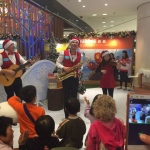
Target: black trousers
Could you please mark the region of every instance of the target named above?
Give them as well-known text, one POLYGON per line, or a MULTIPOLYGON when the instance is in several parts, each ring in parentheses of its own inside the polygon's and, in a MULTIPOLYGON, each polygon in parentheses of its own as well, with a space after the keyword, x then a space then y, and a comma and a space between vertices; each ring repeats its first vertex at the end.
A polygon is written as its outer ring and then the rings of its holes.
POLYGON ((120 71, 120 87, 122 87, 122 82, 125 82, 125 88, 127 88, 128 78, 128 72, 126 72, 120 71))
POLYGON ((112 99, 113 97, 114 88, 102 88, 103 94, 106 95, 107 95, 107 90, 110 97, 111 95, 112 99))
POLYGON ((14 96, 14 92, 15 94, 15 95, 19 97, 20 99, 20 92, 22 88, 22 83, 21 78, 16 78, 13 83, 12 85, 8 86, 4 86, 5 91, 7 95, 7 101, 10 97, 14 96))
POLYGON ((67 111, 65 109, 65 103, 71 98, 77 98, 78 88, 79 83, 79 79, 77 78, 71 77, 67 79, 66 79, 63 81, 62 81, 64 96, 64 107, 65 117, 66 119, 69 115, 67 111))

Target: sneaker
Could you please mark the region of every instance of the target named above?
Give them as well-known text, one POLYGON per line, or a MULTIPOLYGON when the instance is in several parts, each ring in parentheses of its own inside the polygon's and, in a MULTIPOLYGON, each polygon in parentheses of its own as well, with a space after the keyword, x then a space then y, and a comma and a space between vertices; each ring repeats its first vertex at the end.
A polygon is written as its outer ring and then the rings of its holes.
POLYGON ((122 87, 118 87, 120 88, 116 88, 118 89, 122 89, 122 87))

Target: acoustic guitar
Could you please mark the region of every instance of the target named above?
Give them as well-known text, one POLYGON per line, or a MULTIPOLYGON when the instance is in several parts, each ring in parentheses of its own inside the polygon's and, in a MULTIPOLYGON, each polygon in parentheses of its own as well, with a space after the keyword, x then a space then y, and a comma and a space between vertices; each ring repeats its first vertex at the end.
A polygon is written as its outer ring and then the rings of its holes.
MULTIPOLYGON (((26 63, 19 66, 15 64, 11 65, 8 69, 15 71, 15 74, 14 75, 2 73, 1 75, 0 73, 0 83, 4 86, 8 86, 12 85, 15 79, 15 78, 20 77, 22 76, 24 67, 32 63, 29 62, 31 61, 27 61, 26 63)), ((36 55, 36 56, 30 59, 31 60, 35 60, 35 61, 39 60, 40 56, 38 55, 36 55)))

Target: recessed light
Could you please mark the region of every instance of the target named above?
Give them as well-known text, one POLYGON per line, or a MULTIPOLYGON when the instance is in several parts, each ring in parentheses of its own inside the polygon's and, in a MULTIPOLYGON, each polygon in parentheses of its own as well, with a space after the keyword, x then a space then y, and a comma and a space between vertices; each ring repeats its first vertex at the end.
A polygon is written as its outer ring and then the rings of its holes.
POLYGON ((110 21, 112 23, 115 21, 110 21))
POLYGON ((103 14, 101 15, 108 15, 105 13, 103 14))
POLYGON ((81 2, 81 0, 78 0, 78 2, 81 2))
POLYGON ((64 34, 63 36, 65 36, 64 34))
POLYGON ((107 22, 103 22, 101 23, 105 23, 107 22))
POLYGON ((114 25, 111 25, 112 28, 114 25))
POLYGON ((107 26, 102 26, 105 27, 107 26))
POLYGON ((85 5, 81 6, 84 7, 85 7, 85 5))
POLYGON ((87 28, 86 26, 85 28, 87 28))
POLYGON ((77 19, 76 21, 78 21, 77 19))
POLYGON ((97 16, 97 14, 93 14, 92 16, 97 16))
POLYGON ((103 5, 108 6, 107 2, 106 4, 103 5))

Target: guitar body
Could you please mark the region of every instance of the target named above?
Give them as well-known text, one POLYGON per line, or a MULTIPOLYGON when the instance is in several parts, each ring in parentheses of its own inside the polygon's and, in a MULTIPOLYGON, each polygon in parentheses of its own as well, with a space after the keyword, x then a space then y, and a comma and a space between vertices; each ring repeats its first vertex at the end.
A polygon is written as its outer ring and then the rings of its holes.
MULTIPOLYGON (((4 74, 0 74, 0 83, 4 86, 8 86, 12 85, 15 79, 15 78, 20 77, 22 76, 23 72, 24 71, 20 70, 18 71, 17 71, 15 75, 4 74)), ((15 65, 11 65, 10 68, 7 69, 13 70, 17 69, 19 66, 14 64, 15 65)))

